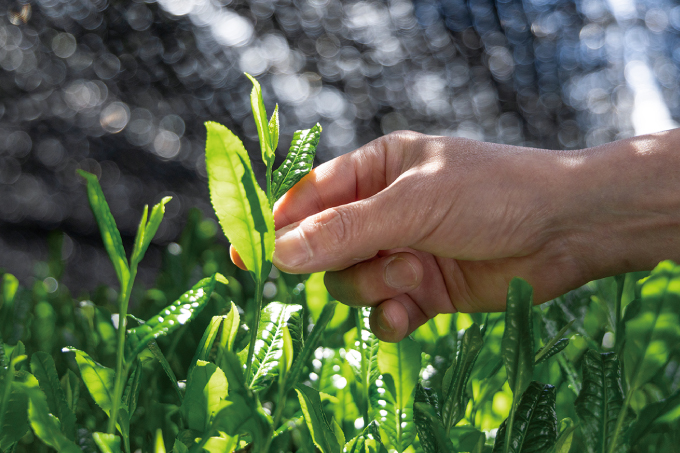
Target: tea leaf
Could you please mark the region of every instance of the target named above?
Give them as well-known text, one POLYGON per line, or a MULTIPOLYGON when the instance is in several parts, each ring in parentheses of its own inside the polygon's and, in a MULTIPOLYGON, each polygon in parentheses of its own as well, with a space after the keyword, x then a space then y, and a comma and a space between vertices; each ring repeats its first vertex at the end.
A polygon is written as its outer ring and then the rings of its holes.
MULTIPOLYGON (((583 387, 575 402, 575 408, 580 420, 581 430, 585 439, 585 445, 590 453, 610 451, 616 427, 618 418, 623 406, 624 396, 621 386, 621 381, 619 361, 615 353, 609 353, 599 354, 591 349, 584 354, 582 362, 583 372, 583 387)), ((613 451, 627 451, 621 435, 613 451)))
POLYGON ((304 385, 299 385, 295 387, 304 417, 314 443, 323 453, 339 453, 343 450, 334 432, 324 413, 318 391, 304 385))
POLYGON ((553 345, 540 348, 539 349, 536 354, 535 365, 537 365, 546 361, 553 356, 557 354, 563 350, 567 347, 569 343, 569 339, 563 338, 556 341, 553 345))
POLYGON ((121 451, 120 441, 121 439, 117 436, 113 434, 108 434, 100 432, 92 432, 92 437, 102 453, 120 453, 121 451))
POLYGON ((78 173, 86 179, 88 198, 93 212, 100 230, 105 247, 112 263, 113 263, 121 288, 126 287, 129 279, 129 272, 128 263, 120 234, 100 186, 96 176, 92 174, 79 169, 78 173))
POLYGON ((239 392, 231 392, 220 405, 211 425, 210 432, 216 432, 221 431, 230 436, 235 436, 249 434, 252 439, 252 451, 257 452, 262 451, 262 444, 269 435, 271 428, 270 423, 256 399, 252 395, 239 392))
POLYGON ((319 141, 322 128, 318 123, 313 128, 306 130, 299 130, 295 132, 292 141, 287 157, 273 175, 273 180, 272 191, 275 201, 281 197, 308 173, 312 168, 317 146, 319 141))
POLYGON ((75 409, 77 406, 80 393, 80 380, 73 371, 69 370, 63 377, 62 375, 61 384, 65 397, 66 401, 70 409, 75 412, 75 409))
POLYGON ((195 284, 193 288, 185 293, 176 301, 138 327, 128 330, 128 335, 131 351, 127 356, 128 361, 134 359, 146 346, 149 342, 161 336, 166 335, 176 330, 190 321, 202 310, 210 299, 215 286, 215 274, 211 277, 203 279, 195 284))
MULTIPOLYGON (((75 353, 76 362, 80 371, 81 377, 94 401, 109 417, 112 408, 112 404, 115 381, 115 371, 96 362, 86 353, 71 347, 66 347, 62 350, 66 352, 70 351, 75 353)), ((117 418, 116 425, 124 439, 129 435, 129 418, 126 405, 122 404, 123 407, 119 407, 119 414, 117 418)))
POLYGON ((211 362, 199 361, 187 383, 187 387, 181 408, 181 411, 186 421, 189 428, 200 432, 204 432, 208 429, 211 418, 220 408, 220 403, 223 398, 227 396, 228 390, 228 384, 224 372, 211 362))
POLYGON ((275 148, 271 146, 272 142, 270 135, 270 129, 267 120, 267 115, 262 96, 262 91, 259 82, 247 73, 244 74, 249 78, 253 85, 250 97, 251 106, 258 133, 258 137, 261 149, 262 156, 262 160, 268 167, 273 161, 275 148))
POLYGON ((521 396, 531 380, 533 375, 534 363, 532 309, 533 289, 527 282, 519 278, 514 278, 511 282, 508 289, 505 323, 505 329, 502 341, 502 357, 507 373, 509 385, 516 400, 521 396))
POLYGON ((419 344, 408 337, 398 343, 392 343, 380 342, 378 353, 378 366, 383 378, 385 392, 381 394, 378 403, 381 416, 377 419, 382 435, 384 431, 383 441, 401 453, 411 444, 417 432, 413 423, 413 405, 415 388, 418 381, 421 357, 419 344))
MULTIPOLYGON (((33 376, 25 372, 14 372, 15 364, 19 362, 15 359, 5 371, 5 377, 0 382, 0 387, 2 398, 0 401, 0 449, 5 450, 9 449, 11 445, 21 439, 29 429, 28 414, 28 396, 22 383, 25 382, 30 386, 35 381, 36 388, 39 385, 33 376)), ((2 342, 0 342, 0 347, 2 347, 2 342)))
POLYGON ((504 452, 504 445, 508 445, 507 453, 519 453, 525 451, 540 452, 547 451, 553 447, 556 441, 557 433, 557 420, 555 410, 555 398, 556 392, 553 386, 532 381, 521 396, 515 411, 515 421, 512 425, 512 430, 508 431, 507 426, 509 418, 504 421, 498 430, 493 450, 494 453, 504 452), (506 443, 506 434, 509 438, 506 443))
POLYGON ((274 111, 269 121, 268 126, 269 134, 271 145, 271 149, 274 155, 278 147, 279 137, 279 111, 278 104, 276 104, 274 111))
POLYGON ((680 405, 680 390, 676 390, 675 392, 665 399, 649 404, 642 409, 629 430, 630 443, 631 447, 635 446, 649 430, 656 421, 668 413, 677 409, 680 405))
POLYGON ((13 275, 8 273, 4 273, 2 280, 2 301, 0 301, 0 307, 1 309, 4 303, 10 305, 13 301, 15 296, 18 289, 19 285, 18 279, 13 275))
POLYGON ((442 423, 438 408, 437 395, 433 390, 424 388, 418 383, 415 391, 413 418, 423 451, 426 453, 450 452, 454 450, 448 435, 448 431, 442 423))
POLYGON ((476 449, 481 442, 483 446, 486 438, 485 434, 474 427, 469 425, 462 426, 456 426, 450 430, 449 438, 451 442, 454 451, 478 451, 476 449))
POLYGON ((138 228, 133 250, 130 261, 131 267, 136 265, 141 261, 158 229, 165 213, 165 206, 173 197, 164 197, 161 202, 155 205, 152 210, 147 223, 148 206, 145 206, 143 215, 138 228))
POLYGON ((140 387, 140 383, 142 375, 142 362, 137 358, 136 364, 132 372, 128 378, 123 394, 122 400, 128 409, 128 413, 131 417, 136 410, 140 387))
POLYGON ((28 408, 28 416, 32 428, 37 437, 49 446, 55 448, 57 451, 65 453, 81 453, 80 448, 71 440, 64 435, 61 430, 59 420, 50 414, 45 394, 40 390, 38 382, 30 373, 22 384, 24 390, 28 396, 29 403, 28 408))
POLYGON ((291 337, 290 332, 287 326, 284 326, 282 333, 282 354, 281 358, 279 362, 279 375, 280 379, 285 379, 286 376, 292 365, 294 353, 293 346, 293 341, 291 337))
POLYGON ((158 345, 155 341, 151 341, 147 346, 156 359, 158 360, 169 379, 176 394, 177 394, 180 405, 181 405, 183 398, 182 394, 179 388, 177 379, 170 365, 158 345))
POLYGON ((40 351, 33 354, 31 361, 31 370, 38 381, 41 389, 46 396, 49 412, 58 417, 61 422, 61 430, 66 437, 71 440, 75 440, 76 422, 76 416, 67 403, 61 384, 58 377, 54 361, 50 355, 44 352, 40 351))
POLYGON ((201 339, 196 349, 188 370, 187 375, 190 377, 195 367, 199 360, 207 361, 215 340, 216 340, 219 329, 223 321, 223 316, 213 316, 208 326, 205 330, 201 339))
POLYGON ((680 312, 676 309, 680 304, 680 267, 671 261, 664 261, 657 266, 641 287, 641 302, 638 312, 625 322, 625 331, 626 337, 623 352, 624 363, 627 374, 627 381, 631 393, 640 388, 662 369, 666 364, 672 352, 677 350, 680 340, 680 312))
POLYGON ((288 305, 277 302, 272 302, 263 309, 258 330, 249 382, 249 388, 256 392, 266 389, 278 375, 283 346, 283 328, 289 325, 295 325, 301 323, 302 305, 288 305))
POLYGON ((294 361, 289 375, 286 381, 286 392, 295 386, 300 378, 304 367, 309 361, 315 351, 321 342, 323 333, 327 325, 333 317, 335 309, 337 305, 337 301, 333 301, 326 305, 313 328, 302 350, 297 356, 294 361))
POLYGON ((240 317, 237 306, 231 301, 231 308, 229 314, 223 317, 220 344, 221 349, 227 351, 234 351, 234 344, 240 324, 240 317))
POLYGON ((473 323, 466 331, 459 347, 458 356, 456 360, 447 371, 444 378, 442 392, 443 401, 442 408, 442 419, 447 432, 454 426, 464 417, 467 404, 467 399, 465 393, 471 372, 478 355, 482 348, 483 344, 482 336, 478 325, 473 323))
POLYGON ((214 209, 225 234, 231 243, 238 251, 241 258, 255 281, 264 281, 270 270, 274 247, 274 221, 267 197, 257 183, 251 167, 248 155, 240 140, 224 126, 213 122, 207 122, 206 163, 211 200, 214 209))
POLYGON ((577 427, 573 423, 571 419, 567 418, 560 421, 560 425, 561 429, 557 440, 551 452, 552 453, 569 453, 573 439, 574 433, 577 427))

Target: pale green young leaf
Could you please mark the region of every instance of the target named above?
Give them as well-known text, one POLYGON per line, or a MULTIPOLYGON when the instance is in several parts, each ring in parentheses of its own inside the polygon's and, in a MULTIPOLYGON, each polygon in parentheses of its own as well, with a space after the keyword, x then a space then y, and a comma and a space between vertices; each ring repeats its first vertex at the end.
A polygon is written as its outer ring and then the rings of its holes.
POLYGON ((234 344, 240 324, 240 317, 237 306, 232 302, 230 311, 223 319, 220 340, 220 347, 221 351, 234 351, 234 344))
POLYGON ((468 399, 465 393, 470 375, 483 344, 481 332, 477 324, 473 324, 465 332, 458 348, 458 356, 445 375, 442 388, 442 419, 447 432, 454 426, 464 417, 468 399))
POLYGON ((269 167, 273 161, 275 149, 271 146, 272 142, 270 135, 269 125, 267 121, 267 116, 262 96, 262 91, 259 82, 246 72, 245 74, 253 84, 250 97, 252 111, 258 132, 258 136, 261 149, 262 157, 263 162, 269 167))
POLYGON ((173 197, 164 197, 160 202, 153 207, 147 223, 147 216, 148 206, 145 206, 143 215, 138 230, 130 262, 131 266, 135 266, 141 261, 158 229, 165 213, 165 206, 173 197))
POLYGON ((556 442, 553 448, 550 453, 569 453, 572 443, 576 427, 573 422, 570 418, 565 418, 560 421, 560 431, 556 442))
POLYGON ((413 421, 413 410, 414 394, 420 371, 421 359, 420 345, 408 337, 398 343, 392 343, 380 342, 378 353, 378 366, 383 378, 385 392, 380 395, 377 410, 380 414, 377 420, 381 431, 387 437, 382 441, 401 453, 410 445, 417 433, 413 421))
POLYGON ((95 432, 91 434, 94 441, 97 445, 102 453, 121 453, 121 438, 113 434, 109 434, 100 432, 95 432))
POLYGON ((204 432, 208 429, 211 418, 220 408, 220 401, 227 396, 228 390, 228 384, 224 372, 211 362, 199 361, 193 370, 190 379, 188 379, 187 386, 181 409, 182 414, 189 428, 200 432, 204 432))
POLYGON ((279 140, 279 107, 277 103, 274 110, 274 111, 269 121, 268 127, 269 131, 269 135, 271 143, 271 149, 275 155, 277 149, 279 140))
POLYGON ((190 377, 194 368, 199 360, 206 361, 209 359, 209 355, 218 334, 223 321, 223 316, 213 316, 208 326, 207 326, 191 360, 187 374, 190 377))
POLYGON ((147 345, 148 348, 161 365, 161 366, 171 382, 173 389, 178 396, 178 400, 181 406, 183 397, 178 385, 178 381, 171 367, 157 343, 158 342, 152 341, 147 345))
POLYGON ((100 230, 105 247, 116 272, 119 281, 122 287, 126 287, 129 279, 129 272, 128 263, 120 234, 98 181, 96 175, 78 169, 79 174, 87 180, 87 190, 89 202, 100 230))
POLYGON ((341 453, 342 447, 337 438, 331 425, 328 421, 324 412, 318 391, 302 384, 295 387, 304 418, 314 443, 323 453, 341 453))
POLYGON ((238 251, 241 258, 255 281, 263 281, 269 273, 274 249, 274 224, 273 215, 266 195, 258 185, 251 167, 248 155, 240 140, 224 126, 213 122, 207 122, 206 164, 211 201, 223 231, 231 243, 238 251))
POLYGON ((80 392, 80 381, 76 374, 72 370, 67 370, 66 374, 62 375, 61 384, 65 397, 66 401, 70 409, 74 412, 77 406, 79 398, 80 392))
POLYGON ((128 337, 130 345, 130 351, 127 355, 127 360, 131 361, 144 349, 149 342, 161 336, 167 335, 191 321, 206 305, 210 299, 215 286, 215 274, 211 277, 203 279, 196 283, 193 288, 186 292, 176 301, 138 327, 128 330, 128 337))
POLYGON ((41 389, 46 396, 48 408, 50 413, 58 417, 61 423, 61 430, 64 435, 71 440, 75 440, 76 428, 76 418, 75 414, 68 404, 62 387, 58 377, 54 361, 50 355, 39 350, 32 355, 30 365, 32 373, 37 379, 41 389))
POLYGON ((218 412, 214 415, 212 423, 210 428, 210 432, 216 432, 220 431, 230 436, 235 436, 249 434, 252 440, 252 452, 260 452, 263 448, 263 443, 267 438, 272 428, 269 420, 263 411, 258 401, 255 396, 248 392, 240 392, 232 391, 220 404, 218 412))
POLYGON ((318 122, 315 126, 307 130, 299 130, 295 132, 287 157, 273 175, 272 188, 274 202, 280 198, 308 173, 311 171, 317 147, 322 129, 318 122))
POLYGON ((292 388, 298 381, 306 364, 308 364, 317 348, 320 344, 326 327, 333 317, 338 301, 330 301, 323 309, 317 320, 302 349, 293 362, 288 379, 286 381, 286 392, 292 388))
POLYGON ((293 343, 288 326, 287 325, 282 328, 282 354, 281 358, 279 362, 279 377, 282 382, 286 377, 292 365, 294 354, 293 343))
POLYGON ((266 389, 278 375, 283 348, 283 331, 284 327, 301 324, 302 306, 298 305, 289 305, 278 302, 271 302, 262 311, 261 319, 258 329, 249 382, 249 388, 256 392, 266 389))

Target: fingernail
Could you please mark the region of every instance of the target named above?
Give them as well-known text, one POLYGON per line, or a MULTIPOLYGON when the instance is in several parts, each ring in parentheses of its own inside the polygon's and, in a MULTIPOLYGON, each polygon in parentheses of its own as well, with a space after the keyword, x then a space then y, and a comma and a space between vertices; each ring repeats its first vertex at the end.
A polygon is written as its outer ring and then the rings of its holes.
POLYGON ((393 327, 391 320, 387 317, 385 311, 381 308, 377 308, 380 310, 379 312, 376 320, 379 328, 385 332, 391 332, 394 330, 393 327))
POLYGON ((411 287, 416 284, 417 279, 417 275, 415 270, 408 260, 401 258, 396 258, 388 263, 385 269, 385 273, 384 277, 387 284, 393 288, 400 289, 411 287))
POLYGON ((294 268, 303 264, 309 260, 311 256, 311 251, 301 232, 298 228, 293 228, 286 231, 283 229, 278 232, 275 244, 274 264, 278 267, 289 268, 294 268))

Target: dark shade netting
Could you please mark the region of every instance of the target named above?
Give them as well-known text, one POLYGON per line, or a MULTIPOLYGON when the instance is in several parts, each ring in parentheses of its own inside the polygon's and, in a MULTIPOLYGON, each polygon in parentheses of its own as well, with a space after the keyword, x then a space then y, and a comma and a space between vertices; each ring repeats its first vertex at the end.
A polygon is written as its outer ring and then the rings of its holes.
POLYGON ((177 238, 192 206, 213 217, 208 197, 204 158, 204 120, 224 123, 242 137, 258 172, 263 173, 249 101, 251 83, 242 75, 245 70, 260 80, 269 112, 279 103, 282 129, 278 161, 283 157, 294 131, 320 122, 324 129, 317 158, 322 162, 351 150, 383 134, 399 129, 556 149, 575 149, 674 126, 680 112, 678 65, 680 60, 680 8, 669 1, 467 1, 270 1, 164 0, 154 1, 40 0, 0 4, 0 266, 24 280, 36 273, 35 264, 46 257, 48 231, 63 230, 62 255, 69 260, 64 282, 76 291, 115 281, 76 169, 82 168, 98 174, 126 243, 133 238, 143 206, 170 194, 174 198, 140 276, 148 282, 160 260, 161 248, 177 238))

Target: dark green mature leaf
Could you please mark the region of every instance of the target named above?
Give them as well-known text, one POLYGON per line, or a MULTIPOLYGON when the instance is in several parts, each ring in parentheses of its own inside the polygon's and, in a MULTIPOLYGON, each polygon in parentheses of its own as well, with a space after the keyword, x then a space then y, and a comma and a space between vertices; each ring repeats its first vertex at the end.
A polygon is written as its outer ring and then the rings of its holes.
POLYGON ((648 431, 655 422, 666 414, 677 409, 680 405, 680 390, 676 390, 675 392, 665 399, 649 404, 642 409, 638 415, 635 421, 630 428, 629 433, 630 445, 635 446, 648 431))
POLYGON ((438 407, 437 394, 431 389, 424 388, 419 383, 416 388, 414 399, 413 419, 423 451, 427 453, 449 452, 454 450, 448 436, 448 432, 442 423, 438 407))
POLYGON ((380 342, 378 353, 378 366, 384 382, 384 392, 380 396, 376 410, 381 414, 377 419, 381 431, 383 443, 388 444, 399 452, 403 452, 412 442, 416 434, 415 426, 413 422, 413 401, 415 389, 419 376, 421 360, 420 345, 408 337, 398 343, 392 343, 380 342))
POLYGON ((93 439, 101 451, 103 453, 121 453, 120 437, 113 434, 108 434, 100 432, 95 432, 91 435, 93 439))
POLYGON ((671 261, 665 261, 660 263, 642 285, 641 290, 641 303, 638 311, 635 316, 625 322, 625 344, 623 348, 623 358, 627 377, 627 381, 631 393, 642 387, 646 383, 665 366, 672 352, 677 351, 680 344, 680 312, 678 308, 680 304, 680 267, 671 261))
POLYGON ((189 450, 180 439, 176 439, 174 443, 172 453, 189 453, 189 450))
MULTIPOLYGON (((615 353, 609 353, 599 354, 591 349, 584 354, 582 362, 583 372, 583 387, 575 402, 575 408, 581 422, 580 426, 589 452, 604 452, 612 450, 613 437, 617 426, 617 420, 623 406, 624 396, 621 386, 621 381, 619 361, 615 353)), ((622 436, 618 436, 617 444, 613 451, 626 451, 622 436)))
POLYGON ((245 370, 238 357, 233 351, 224 351, 221 355, 219 359, 218 365, 222 370, 226 376, 230 392, 237 391, 245 391, 246 387, 244 374, 245 370))
POLYGON ((55 448, 57 451, 65 453, 80 453, 80 448, 71 440, 66 437, 60 429, 59 421, 55 416, 50 415, 46 396, 40 389, 38 381, 30 374, 26 373, 21 380, 14 383, 20 386, 22 392, 27 396, 28 402, 28 418, 32 428, 37 437, 49 446, 55 448))
MULTIPOLYGON (((546 452, 554 446, 557 436, 557 420, 555 410, 555 402, 556 392, 553 386, 532 381, 521 397, 515 411, 515 419, 509 434, 509 440, 507 453, 531 453, 546 452)), ((493 451, 495 453, 503 452, 507 430, 508 418, 501 425, 497 433, 493 451)))
POLYGON ((66 437, 71 440, 75 440, 76 422, 76 418, 75 414, 68 404, 60 382, 57 373, 54 361, 50 355, 44 352, 40 351, 33 354, 31 360, 31 370, 38 381, 42 390, 46 396, 48 408, 50 413, 58 417, 61 423, 61 430, 66 437))
POLYGON ((93 212, 99 227, 106 250, 113 264, 119 281, 122 287, 126 287, 129 279, 129 272, 128 263, 120 234, 100 186, 97 178, 95 175, 79 169, 78 173, 86 179, 88 198, 93 212))
POLYGON ((180 405, 181 405, 183 398, 182 394, 179 388, 177 379, 170 365, 158 345, 155 341, 151 341, 147 346, 157 360, 158 360, 169 379, 176 394, 177 394, 180 405))
POLYGON ((295 132, 293 138, 287 157, 273 175, 273 180, 272 191, 275 201, 281 197, 308 173, 312 168, 317 146, 319 141, 322 128, 318 123, 313 128, 306 130, 300 130, 295 132))
POLYGON ((258 133, 262 156, 262 161, 268 166, 273 162, 275 149, 272 145, 269 126, 267 119, 267 115, 262 96, 262 91, 259 82, 247 73, 244 74, 250 79, 253 84, 250 97, 251 107, 258 133))
POLYGON ((506 369, 509 384, 515 399, 522 395, 532 378, 534 365, 533 325, 532 321, 533 289, 527 282, 520 278, 514 278, 510 283, 508 290, 504 332, 501 346, 503 362, 506 369))
POLYGON ((473 324, 466 331, 458 349, 458 355, 456 360, 447 371, 444 378, 442 393, 443 398, 442 407, 442 419, 447 432, 461 420, 464 416, 467 404, 467 398, 465 398, 465 392, 470 375, 475 362, 483 345, 483 340, 478 324, 473 324))
POLYGON ((305 420, 315 445, 320 449, 322 453, 340 453, 342 448, 335 434, 332 426, 328 421, 323 410, 320 398, 318 391, 304 385, 299 385, 295 387, 305 420))
POLYGON ((271 262, 274 250, 274 224, 273 215, 266 195, 258 185, 251 167, 248 155, 241 141, 227 128, 217 123, 207 121, 206 164, 211 201, 222 229, 231 243, 238 251, 243 262, 255 281, 264 281, 271 268, 271 262))
POLYGON ((128 336, 131 348, 128 358, 129 362, 146 347, 149 342, 161 336, 166 335, 181 327, 192 319, 205 307, 211 296, 215 286, 215 274, 211 277, 203 279, 194 285, 192 289, 186 292, 176 301, 151 318, 144 324, 132 329, 128 330, 128 336))
POLYGON ((141 261, 158 229, 165 213, 165 206, 173 197, 164 197, 161 201, 152 208, 151 214, 148 218, 148 223, 147 220, 148 206, 145 206, 142 218, 139 225, 130 262, 130 266, 135 266, 141 261))
POLYGON ((250 379, 248 379, 250 390, 259 391, 266 389, 278 375, 283 346, 283 327, 302 323, 302 305, 288 305, 277 302, 272 302, 263 309, 260 323, 258 328, 257 339, 255 346, 250 379))
POLYGON ((303 348, 297 356, 294 361, 288 377, 286 380, 286 392, 294 387, 298 381, 306 364, 308 363, 321 341, 323 333, 327 325, 333 317, 335 309, 337 305, 337 301, 331 301, 324 307, 322 312, 307 339, 303 348))
POLYGON ((188 381, 184 399, 181 407, 181 411, 187 423, 188 428, 201 432, 205 432, 208 428, 212 417, 215 413, 221 409, 220 404, 221 400, 228 395, 228 384, 224 372, 211 362, 199 361, 188 381))

